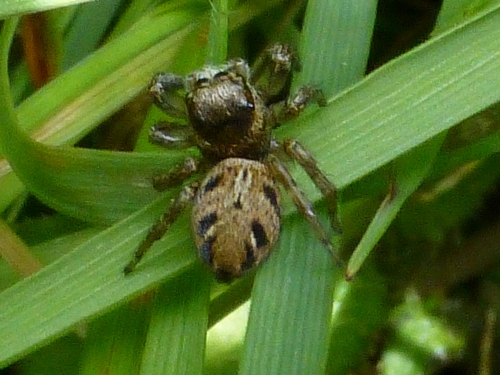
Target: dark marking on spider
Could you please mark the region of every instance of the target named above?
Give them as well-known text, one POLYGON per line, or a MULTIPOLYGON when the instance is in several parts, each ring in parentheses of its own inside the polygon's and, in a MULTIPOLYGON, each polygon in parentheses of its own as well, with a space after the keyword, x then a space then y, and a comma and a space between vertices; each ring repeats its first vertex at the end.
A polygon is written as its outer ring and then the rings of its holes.
POLYGON ((266 233, 263 226, 262 225, 258 220, 254 220, 251 225, 253 237, 255 240, 257 248, 261 248, 269 243, 266 233))
POLYGON ((217 213, 213 212, 205 216, 200 220, 198 221, 197 234, 202 237, 206 236, 205 235, 216 222, 217 222, 218 218, 217 213))
POLYGON ((264 194, 269 201, 270 203, 273 207, 277 215, 280 216, 281 211, 280 206, 278 202, 276 190, 271 186, 264 184, 263 187, 264 194))
POLYGON ((238 196, 237 200, 233 203, 233 207, 236 209, 241 210, 243 208, 241 200, 241 193, 239 193, 238 196))
POLYGON ((203 186, 203 189, 202 194, 206 194, 206 193, 214 190, 220 183, 223 177, 221 174, 220 174, 210 178, 208 182, 203 186))

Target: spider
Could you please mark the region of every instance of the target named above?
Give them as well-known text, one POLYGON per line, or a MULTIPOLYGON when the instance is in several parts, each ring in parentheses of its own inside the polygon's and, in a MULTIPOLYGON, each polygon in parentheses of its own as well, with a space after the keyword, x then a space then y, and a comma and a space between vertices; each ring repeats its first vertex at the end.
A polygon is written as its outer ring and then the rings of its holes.
POLYGON ((339 264, 327 234, 321 225, 310 201, 298 187, 282 159, 286 155, 300 164, 326 199, 332 226, 336 229, 336 188, 319 169, 313 156, 295 140, 289 139, 281 143, 273 137, 272 131, 283 122, 298 115, 308 103, 313 101, 322 107, 326 103, 321 91, 313 86, 302 86, 293 97, 283 101, 283 91, 287 90, 293 68, 297 63, 294 53, 288 46, 277 44, 267 50, 269 79, 267 86, 253 83, 249 66, 243 59, 234 59, 219 67, 207 66, 184 77, 170 73, 159 73, 152 80, 149 89, 156 105, 174 119, 188 118, 189 127, 175 122, 162 121, 151 128, 149 136, 150 142, 168 148, 198 147, 202 157, 198 159, 189 157, 168 173, 153 178, 153 185, 158 191, 163 191, 182 182, 196 172, 206 173, 205 177, 185 186, 167 210, 153 226, 124 270, 126 274, 131 273, 153 243, 161 238, 189 204, 193 203, 191 218, 194 238, 201 260, 210 267, 219 281, 230 282, 265 260, 278 240, 281 222, 281 196, 278 182, 285 188, 299 211, 308 221, 318 237, 339 264))

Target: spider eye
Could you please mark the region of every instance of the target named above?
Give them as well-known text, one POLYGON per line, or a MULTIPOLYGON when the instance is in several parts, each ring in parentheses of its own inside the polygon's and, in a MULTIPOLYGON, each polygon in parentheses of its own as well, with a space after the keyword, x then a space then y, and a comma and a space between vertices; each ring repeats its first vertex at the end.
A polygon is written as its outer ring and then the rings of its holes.
POLYGON ((214 76, 214 79, 220 79, 227 76, 228 74, 228 72, 224 71, 219 71, 221 72, 217 72, 214 76))
POLYGON ((205 77, 201 78, 199 78, 196 82, 196 86, 199 87, 204 87, 209 85, 209 79, 205 77))

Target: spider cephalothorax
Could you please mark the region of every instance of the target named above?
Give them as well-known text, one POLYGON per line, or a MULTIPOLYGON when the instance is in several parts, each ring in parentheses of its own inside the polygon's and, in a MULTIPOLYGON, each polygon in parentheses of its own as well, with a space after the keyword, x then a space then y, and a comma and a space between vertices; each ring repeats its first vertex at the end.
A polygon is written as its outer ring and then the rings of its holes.
MULTIPOLYGON (((202 154, 202 159, 187 158, 184 163, 165 175, 155 177, 153 183, 158 190, 164 190, 177 184, 198 171, 208 172, 205 177, 185 186, 171 206, 150 231, 125 270, 126 274, 131 272, 151 245, 164 234, 186 206, 192 202, 192 230, 201 259, 212 269, 219 280, 229 281, 255 266, 266 258, 278 239, 280 232, 280 217, 281 213, 279 183, 287 190, 299 211, 309 222, 324 245, 333 252, 328 236, 318 220, 311 203, 297 186, 280 156, 286 154, 302 166, 326 199, 333 223, 336 209, 336 191, 334 186, 318 168, 313 157, 295 140, 287 140, 281 143, 273 138, 272 131, 282 120, 297 116, 307 103, 314 99, 322 106, 324 100, 320 91, 312 86, 305 86, 285 102, 276 103, 277 96, 253 85, 250 69, 244 60, 234 59, 220 67, 206 67, 192 73, 185 78, 171 73, 160 73, 151 81, 150 90, 157 105, 174 118, 188 117, 189 127, 172 122, 160 122, 151 129, 150 141, 168 148, 197 146, 202 154)), ((267 51, 271 63, 270 78, 282 81, 292 68, 294 59, 289 48, 282 45, 275 45, 267 51)), ((272 81, 267 87, 273 87, 272 81)))

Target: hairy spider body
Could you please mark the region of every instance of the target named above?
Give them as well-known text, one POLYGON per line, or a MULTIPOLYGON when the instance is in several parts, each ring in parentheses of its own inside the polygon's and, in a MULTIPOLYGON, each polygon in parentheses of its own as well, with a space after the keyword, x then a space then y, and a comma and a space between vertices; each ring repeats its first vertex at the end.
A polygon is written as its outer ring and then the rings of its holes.
MULTIPOLYGON (((197 146, 203 156, 201 160, 190 158, 166 175, 154 177, 153 184, 159 190, 165 190, 179 183, 197 171, 209 171, 204 178, 184 187, 177 198, 162 217, 152 228, 125 269, 126 274, 131 272, 151 245, 165 233, 189 203, 193 203, 191 219, 194 238, 200 257, 213 271, 220 281, 229 281, 240 276, 266 259, 279 237, 281 226, 280 217, 281 213, 279 183, 286 189, 300 213, 308 220, 320 240, 338 261, 334 254, 330 240, 318 220, 311 203, 297 186, 280 156, 286 154, 301 165, 325 198, 330 212, 332 226, 335 227, 336 191, 334 186, 318 168, 315 160, 297 141, 289 140, 281 143, 273 138, 272 131, 280 122, 298 116, 308 102, 314 101, 323 106, 324 100, 320 91, 312 86, 305 86, 279 107, 273 98, 279 98, 278 94, 268 93, 251 82, 250 70, 245 60, 235 59, 218 68, 206 67, 192 73, 185 78, 171 73, 160 73, 151 81, 150 90, 156 104, 174 118, 188 117, 189 127, 171 122, 160 122, 151 129, 150 142, 170 148, 197 146)), ((285 80, 290 82, 284 72, 289 74, 294 59, 288 47, 277 45, 268 50, 271 65, 270 78, 278 81, 269 83, 269 87, 276 87, 285 80)))
POLYGON ((278 239, 280 231, 280 192, 267 166, 261 162, 238 158, 228 158, 220 162, 208 173, 197 192, 192 211, 192 226, 194 230, 195 242, 200 252, 201 259, 216 273, 217 279, 225 281, 241 275, 246 271, 257 265, 266 258, 278 239))

